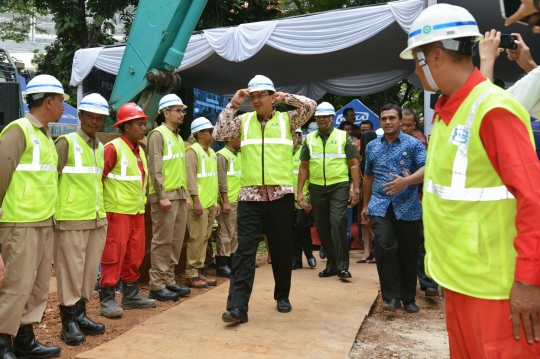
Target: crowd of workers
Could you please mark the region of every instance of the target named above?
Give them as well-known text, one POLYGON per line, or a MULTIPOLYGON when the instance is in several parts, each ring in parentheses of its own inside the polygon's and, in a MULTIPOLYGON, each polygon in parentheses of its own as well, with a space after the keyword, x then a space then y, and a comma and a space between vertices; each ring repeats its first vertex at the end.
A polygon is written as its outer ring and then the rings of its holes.
MULTIPOLYGON (((60 346, 42 344, 35 338, 32 326, 40 322, 47 302, 52 260, 55 266, 61 324, 60 338, 68 345, 82 345, 86 335, 104 334, 105 326, 88 318, 86 312, 100 263, 100 316, 120 317, 124 309, 156 307, 156 301, 176 301, 194 289, 218 284, 203 268, 215 218, 220 223, 216 246, 217 274, 231 279, 223 322, 245 324, 254 281, 256 252, 262 237, 266 234, 275 283, 274 298, 279 312, 290 312, 291 272, 302 265, 302 251, 310 267, 316 267, 309 230, 314 219, 327 265, 317 276, 350 280, 349 253, 352 208, 359 204, 359 220, 365 251, 360 263, 376 262, 385 311, 419 312, 415 301, 417 276, 427 296, 438 296, 438 283, 444 287, 451 358, 540 358, 539 308, 540 304, 540 245, 533 215, 540 209, 538 189, 530 184, 540 176, 540 166, 534 150, 529 114, 538 102, 521 100, 537 72, 536 68, 507 92, 491 83, 493 64, 499 53, 500 32, 492 31, 482 37, 474 18, 464 8, 443 4, 429 7, 412 23, 407 48, 399 56, 415 60, 416 72, 427 91, 440 91, 428 153, 426 137, 416 129, 415 112, 390 103, 379 110, 382 135, 378 136, 368 120, 355 127, 354 111, 346 110, 340 129, 333 128, 335 110, 332 104, 277 91, 269 78, 258 74, 232 98, 214 125, 204 116, 193 120, 187 146, 179 134, 187 107, 176 94, 164 96, 158 105, 162 124, 148 133, 145 152, 140 141, 145 138, 147 114, 133 102, 118 109, 115 126, 122 135, 103 146, 96 135, 110 111, 106 100, 98 94, 85 95, 78 107, 81 128, 52 142, 47 124, 59 120, 67 97, 60 82, 50 75, 38 75, 28 83, 25 99, 30 113, 8 125, 0 135, 0 358, 52 358, 60 355, 60 346), (138 294, 139 268, 145 254, 144 207, 149 207, 152 221, 150 289, 147 299, 138 294), (175 272, 188 228, 185 288, 176 283, 175 272), (480 40, 482 73, 472 63, 472 53, 480 40), (254 111, 235 116, 241 105, 248 99, 254 111), (214 140, 225 142, 225 148, 215 153, 211 146, 214 140), (115 299, 115 285, 122 280, 120 306, 115 299), (280 102, 296 109, 283 112, 275 108, 280 102), (304 140, 301 128, 315 115, 304 140)), ((508 56, 525 65, 528 48, 519 37, 518 50, 509 50, 508 56)))

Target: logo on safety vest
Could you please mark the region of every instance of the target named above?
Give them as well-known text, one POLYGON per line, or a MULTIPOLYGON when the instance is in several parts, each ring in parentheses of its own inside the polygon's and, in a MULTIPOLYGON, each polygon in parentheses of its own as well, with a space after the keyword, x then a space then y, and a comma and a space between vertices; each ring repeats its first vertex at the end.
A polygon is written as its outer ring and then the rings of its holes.
POLYGON ((331 144, 337 144, 337 141, 335 140, 331 140, 331 144))
POLYGON ((432 27, 429 25, 425 25, 423 29, 423 33, 425 34, 429 34, 432 30, 432 27))
POLYGON ((466 130, 463 125, 457 125, 453 130, 449 142, 453 144, 458 145, 464 144, 468 142, 470 134, 469 131, 466 130))

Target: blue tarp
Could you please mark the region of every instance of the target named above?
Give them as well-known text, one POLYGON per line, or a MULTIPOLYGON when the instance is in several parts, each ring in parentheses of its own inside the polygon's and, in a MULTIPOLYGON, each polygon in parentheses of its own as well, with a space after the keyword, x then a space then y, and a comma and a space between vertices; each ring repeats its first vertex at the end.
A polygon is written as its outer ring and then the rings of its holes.
POLYGON ((339 127, 340 122, 344 121, 343 114, 343 110, 346 108, 352 107, 356 114, 356 119, 355 124, 359 126, 361 122, 365 120, 369 120, 373 122, 374 128, 375 130, 380 128, 379 117, 375 113, 365 106, 362 102, 357 99, 355 99, 336 112, 336 115, 334 121, 334 127, 339 127))
MULTIPOLYGON (((74 124, 78 124, 78 115, 77 110, 73 107, 64 102, 63 104, 64 108, 64 111, 58 123, 74 124)), ((20 75, 19 76, 21 90, 23 93, 26 89, 26 82, 25 78, 20 75)), ((29 111, 27 105, 23 102, 23 106, 25 115, 29 111)))

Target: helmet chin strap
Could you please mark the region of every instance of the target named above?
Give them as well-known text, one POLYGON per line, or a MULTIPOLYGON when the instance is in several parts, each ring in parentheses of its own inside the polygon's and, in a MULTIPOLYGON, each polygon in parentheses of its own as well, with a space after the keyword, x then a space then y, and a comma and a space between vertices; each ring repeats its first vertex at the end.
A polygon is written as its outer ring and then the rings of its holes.
POLYGON ((424 55, 422 51, 418 49, 417 52, 418 63, 422 68, 426 78, 432 90, 435 92, 439 90, 439 88, 435 82, 432 76, 427 63, 424 55))

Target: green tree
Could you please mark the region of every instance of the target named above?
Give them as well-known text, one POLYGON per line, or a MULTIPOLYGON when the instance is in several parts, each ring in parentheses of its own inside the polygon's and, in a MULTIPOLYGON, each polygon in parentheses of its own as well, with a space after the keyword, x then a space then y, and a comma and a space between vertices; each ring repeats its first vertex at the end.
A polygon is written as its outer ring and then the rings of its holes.
POLYGON ((221 0, 208 0, 206 7, 199 21, 196 29, 201 30, 219 27, 234 26, 241 24, 273 19, 279 17, 283 11, 281 4, 282 0, 229 0, 225 1, 221 0))
POLYGON ((40 8, 36 8, 33 0, 5 0, 0 3, 0 11, 4 16, 4 21, 0 22, 0 38, 2 41, 11 40, 18 42, 22 42, 26 40, 31 29, 34 28, 37 33, 44 33, 44 30, 36 26, 36 16, 46 15, 48 10, 40 8))

